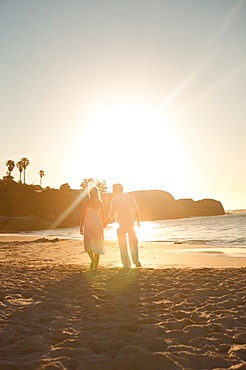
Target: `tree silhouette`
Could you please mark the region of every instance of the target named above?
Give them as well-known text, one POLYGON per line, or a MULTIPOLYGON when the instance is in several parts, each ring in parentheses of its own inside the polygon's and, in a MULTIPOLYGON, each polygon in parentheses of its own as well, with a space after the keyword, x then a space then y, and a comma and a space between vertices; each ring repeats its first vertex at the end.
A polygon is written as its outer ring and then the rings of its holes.
POLYGON ((24 185, 25 183, 25 172, 26 168, 30 163, 30 161, 25 157, 23 157, 22 159, 21 157, 22 167, 24 170, 24 185))
POLYGON ((92 178, 88 178, 90 179, 84 179, 80 185, 80 186, 82 190, 83 191, 84 191, 89 188, 89 187, 93 185, 94 181, 92 178))
POLYGON ((102 193, 106 193, 108 189, 108 186, 105 180, 102 180, 102 182, 98 181, 96 185, 97 185, 97 186, 101 192, 102 193))
POLYGON ((20 173, 20 181, 19 179, 20 183, 22 182, 21 177, 21 176, 23 169, 22 161, 21 160, 17 162, 16 166, 18 169, 20 173))
POLYGON ((8 167, 8 175, 11 176, 11 173, 15 167, 15 162, 13 160, 9 160, 6 162, 6 166, 8 167))
POLYGON ((68 191, 71 190, 70 185, 68 183, 64 183, 66 184, 62 184, 60 187, 60 190, 64 191, 68 191))
POLYGON ((45 174, 43 170, 41 170, 39 171, 40 179, 40 185, 42 188, 42 178, 45 174))
POLYGON ((104 179, 101 183, 100 181, 96 179, 96 180, 92 178, 88 178, 90 179, 84 179, 80 185, 80 186, 83 192, 84 191, 90 187, 93 186, 97 186, 100 192, 103 193, 107 192, 107 184, 105 180, 104 179))

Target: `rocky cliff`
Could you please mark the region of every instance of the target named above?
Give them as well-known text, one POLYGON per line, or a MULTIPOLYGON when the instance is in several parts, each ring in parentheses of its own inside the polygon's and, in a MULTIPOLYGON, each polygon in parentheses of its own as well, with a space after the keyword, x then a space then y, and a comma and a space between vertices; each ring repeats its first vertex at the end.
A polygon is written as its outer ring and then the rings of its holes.
POLYGON ((144 220, 172 219, 189 217, 204 216, 221 215, 225 214, 225 212, 221 202, 211 199, 205 199, 197 201, 190 199, 183 199, 175 200, 171 194, 167 192, 159 190, 149 190, 147 191, 141 191, 131 192, 138 204, 140 211, 141 219, 144 220))
MULTIPOLYGON (((37 230, 58 227, 70 227, 79 225, 82 202, 81 192, 77 190, 67 190, 65 191, 53 189, 44 190, 40 192, 36 192, 30 189, 14 187, 0 191, 0 232, 13 232, 29 230, 37 230)), ((224 208, 219 201, 211 199, 205 199, 197 201, 190 199, 183 199, 175 200, 173 196, 169 193, 161 190, 144 190, 131 192, 138 204, 142 221, 149 221, 161 219, 169 219, 189 217, 219 215, 225 214, 224 208)), ((103 199, 106 216, 109 210, 112 194, 103 194, 103 199)))

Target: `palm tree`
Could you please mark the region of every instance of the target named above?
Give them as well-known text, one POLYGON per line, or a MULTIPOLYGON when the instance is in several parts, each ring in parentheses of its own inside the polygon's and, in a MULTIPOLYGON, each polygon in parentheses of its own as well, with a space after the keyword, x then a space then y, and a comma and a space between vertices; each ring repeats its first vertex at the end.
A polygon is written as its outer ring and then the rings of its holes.
POLYGON ((8 160, 6 163, 7 168, 8 166, 8 175, 11 176, 11 172, 12 172, 15 166, 15 162, 13 160, 8 160))
POLYGON ((22 161, 21 160, 17 162, 16 166, 18 169, 20 173, 20 180, 19 180, 21 184, 22 180, 21 182, 21 176, 23 169, 22 161))
POLYGON ((42 178, 45 174, 43 170, 41 170, 39 171, 40 179, 40 185, 42 188, 42 178))
POLYGON ((21 157, 22 167, 24 170, 24 185, 25 183, 25 172, 26 168, 30 163, 30 161, 25 157, 23 157, 22 159, 21 157))

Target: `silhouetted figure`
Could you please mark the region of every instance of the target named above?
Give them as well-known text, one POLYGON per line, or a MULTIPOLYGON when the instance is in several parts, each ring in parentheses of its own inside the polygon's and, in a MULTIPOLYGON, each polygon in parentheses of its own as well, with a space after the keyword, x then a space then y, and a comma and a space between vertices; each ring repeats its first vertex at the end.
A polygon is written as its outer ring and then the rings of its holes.
POLYGON ((128 242, 129 244, 130 252, 132 260, 136 267, 141 267, 138 254, 138 240, 135 232, 134 225, 135 220, 137 221, 137 225, 140 226, 140 221, 139 210, 136 202, 133 196, 130 195, 123 192, 123 186, 120 184, 113 184, 113 192, 114 198, 112 199, 109 214, 106 220, 106 224, 111 222, 115 217, 115 221, 118 225, 117 231, 118 241, 119 246, 120 250, 121 260, 125 268, 130 268, 131 262, 128 250, 128 242))
POLYGON ((99 261, 100 255, 105 253, 104 246, 104 232, 103 228, 105 224, 105 219, 103 202, 102 202, 98 188, 95 186, 89 190, 89 198, 84 201, 82 207, 81 219, 80 224, 80 232, 84 237, 84 246, 85 250, 88 254, 91 260, 90 269, 93 270, 97 270, 99 261))

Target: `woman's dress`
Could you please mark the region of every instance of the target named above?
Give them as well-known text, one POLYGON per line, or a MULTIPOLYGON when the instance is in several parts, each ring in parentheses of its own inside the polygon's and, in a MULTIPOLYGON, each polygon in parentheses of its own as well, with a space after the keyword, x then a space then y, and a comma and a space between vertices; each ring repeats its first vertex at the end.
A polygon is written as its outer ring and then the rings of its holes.
POLYGON ((98 254, 104 254, 105 252, 103 242, 104 244, 104 233, 100 215, 101 209, 99 208, 87 207, 85 220, 84 227, 84 247, 86 252, 92 252, 98 254))

